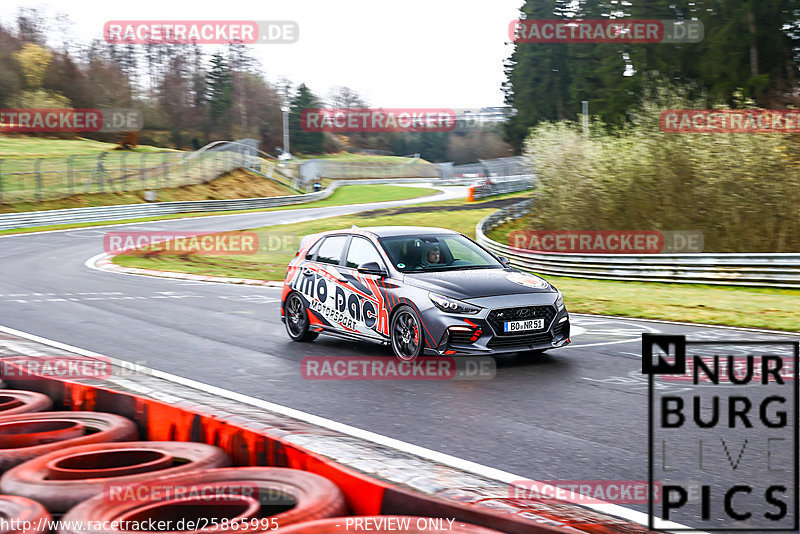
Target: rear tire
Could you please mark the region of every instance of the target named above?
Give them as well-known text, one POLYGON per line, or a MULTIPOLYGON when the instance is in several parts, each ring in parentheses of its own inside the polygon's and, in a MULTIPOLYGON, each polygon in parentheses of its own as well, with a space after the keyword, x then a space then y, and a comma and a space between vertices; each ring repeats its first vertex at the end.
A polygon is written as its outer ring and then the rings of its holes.
POLYGON ((309 342, 314 340, 318 337, 319 333, 310 331, 310 323, 307 308, 301 296, 297 292, 292 292, 287 296, 284 307, 285 313, 285 325, 288 334, 293 341, 300 342, 309 342))

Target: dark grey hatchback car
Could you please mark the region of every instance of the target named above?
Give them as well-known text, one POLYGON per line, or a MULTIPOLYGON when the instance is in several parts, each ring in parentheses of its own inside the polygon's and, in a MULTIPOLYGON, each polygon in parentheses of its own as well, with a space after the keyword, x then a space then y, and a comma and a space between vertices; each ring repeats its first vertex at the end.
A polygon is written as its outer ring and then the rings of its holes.
POLYGON ((510 352, 541 352, 569 344, 569 317, 560 292, 543 278, 511 268, 504 258, 496 256, 463 234, 442 228, 388 226, 334 231, 306 236, 288 267, 283 287, 281 313, 289 336, 296 341, 311 341, 321 333, 390 344, 396 357, 407 360, 423 355, 487 355, 510 352))

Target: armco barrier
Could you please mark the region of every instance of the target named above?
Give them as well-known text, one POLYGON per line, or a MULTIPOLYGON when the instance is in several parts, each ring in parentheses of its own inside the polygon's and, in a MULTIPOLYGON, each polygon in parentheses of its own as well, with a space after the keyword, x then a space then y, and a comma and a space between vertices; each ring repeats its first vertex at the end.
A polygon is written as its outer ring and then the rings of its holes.
POLYGON ((582 278, 635 281, 787 288, 800 288, 800 253, 716 253, 654 254, 596 254, 540 253, 518 249, 488 238, 486 234, 501 224, 522 216, 530 211, 531 201, 524 201, 489 215, 478 223, 476 229, 476 238, 479 243, 498 255, 507 257, 513 266, 523 270, 537 273, 582 278))
POLYGON ((4 214, 0 215, 0 230, 73 223, 97 222, 132 219, 195 212, 228 211, 269 208, 309 202, 326 198, 332 194, 339 184, 333 184, 328 188, 322 191, 301 195, 244 199, 198 201, 185 201, 79 208, 4 214))
POLYGON ((485 198, 496 195, 525 191, 534 188, 534 175, 520 175, 518 176, 509 176, 500 178, 492 177, 489 182, 479 185, 473 187, 472 201, 485 198))
POLYGON ((419 178, 417 179, 375 179, 343 180, 332 182, 325 190, 299 195, 243 199, 195 201, 183 201, 80 208, 4 214, 0 214, 0 230, 36 227, 50 225, 123 220, 185 213, 247 210, 286 206, 310 202, 327 198, 339 187, 352 183, 363 185, 383 184, 424 183, 439 185, 466 185, 472 183, 475 179, 465 178, 456 178, 444 180, 419 178))
MULTIPOLYGON (((152 441, 191 441, 219 446, 230 456, 234 466, 268 466, 297 468, 320 475, 334 482, 344 492, 349 510, 356 515, 407 515, 450 518, 514 534, 599 533, 643 534, 649 531, 642 526, 563 501, 510 499, 508 483, 455 469, 439 463, 279 413, 270 406, 261 406, 244 397, 150 369, 108 358, 112 365, 109 375, 101 378, 71 379, 49 376, 36 380, 16 380, 14 373, 6 377, 10 387, 22 387, 48 394, 59 409, 106 411, 134 420, 142 439, 152 441)), ((1 328, 0 347, 35 356, 48 346, 16 337, 9 329, 1 328)))

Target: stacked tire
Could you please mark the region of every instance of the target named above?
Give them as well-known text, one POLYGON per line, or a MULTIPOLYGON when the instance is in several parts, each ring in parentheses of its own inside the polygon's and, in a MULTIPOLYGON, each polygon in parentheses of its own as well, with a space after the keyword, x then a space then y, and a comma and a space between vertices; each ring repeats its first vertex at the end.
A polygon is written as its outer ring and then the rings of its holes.
POLYGON ((184 474, 207 469, 229 466, 230 462, 224 451, 217 447, 200 443, 164 442, 135 442, 98 443, 67 448, 39 456, 8 470, 0 479, 0 492, 39 500, 51 513, 64 513, 81 502, 99 495, 112 499, 132 490, 142 492, 138 486, 158 477, 184 474))
POLYGON ((35 525, 33 532, 45 532, 49 521, 53 518, 39 502, 24 497, 4 495, 0 495, 0 516, 5 522, 5 528, 2 534, 30 534, 31 528, 26 528, 25 524, 35 525))
POLYGON ((51 399, 38 393, 0 389, 0 517, 20 529, 4 531, 0 534, 50 534, 51 518, 62 518, 60 534, 78 534, 90 521, 108 521, 106 525, 119 524, 119 530, 104 530, 104 534, 141 530, 179 530, 187 533, 213 530, 215 534, 258 533, 279 530, 288 534, 347 532, 356 520, 362 532, 398 532, 396 525, 412 525, 402 532, 447 532, 451 534, 490 534, 496 531, 462 523, 446 524, 446 530, 434 529, 436 519, 392 516, 350 517, 343 492, 328 478, 297 469, 274 467, 230 467, 230 458, 221 448, 203 443, 159 441, 137 441, 138 430, 132 421, 114 414, 86 411, 53 412, 51 399), (393 531, 380 525, 395 525, 393 531))
POLYGON ((13 467, 33 458, 71 446, 133 440, 137 438, 138 432, 134 423, 123 417, 114 414, 86 411, 72 411, 70 412, 42 412, 0 416, 0 472, 4 472, 13 467))
POLYGON ((0 389, 0 416, 46 411, 52 409, 52 402, 50 398, 45 395, 40 393, 21 390, 0 389))
MULTIPOLYGON (((336 485, 324 477, 296 469, 272 467, 235 467, 206 470, 182 475, 162 477, 151 481, 159 486, 159 491, 138 493, 135 498, 111 499, 107 494, 93 497, 72 508, 63 518, 65 522, 116 521, 130 529, 133 525, 148 524, 191 532, 213 528, 216 534, 239 532, 258 533, 271 531, 307 521, 347 514, 344 496, 336 485), (174 520, 170 524, 158 522, 168 519, 174 520)), ((61 530, 62 534, 70 534, 79 531, 61 530)))

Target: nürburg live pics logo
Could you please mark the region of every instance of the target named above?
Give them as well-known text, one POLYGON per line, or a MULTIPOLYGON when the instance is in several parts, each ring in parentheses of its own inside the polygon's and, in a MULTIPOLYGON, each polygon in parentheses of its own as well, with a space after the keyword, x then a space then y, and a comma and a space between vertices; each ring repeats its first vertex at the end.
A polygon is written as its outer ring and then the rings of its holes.
MULTIPOLYGON (((753 340, 687 341, 684 335, 642 334, 642 373, 648 376, 648 429, 649 529, 676 532, 735 532, 796 532, 798 528, 798 342, 759 334, 753 340)), ((717 337, 727 338, 727 332, 717 337)))

